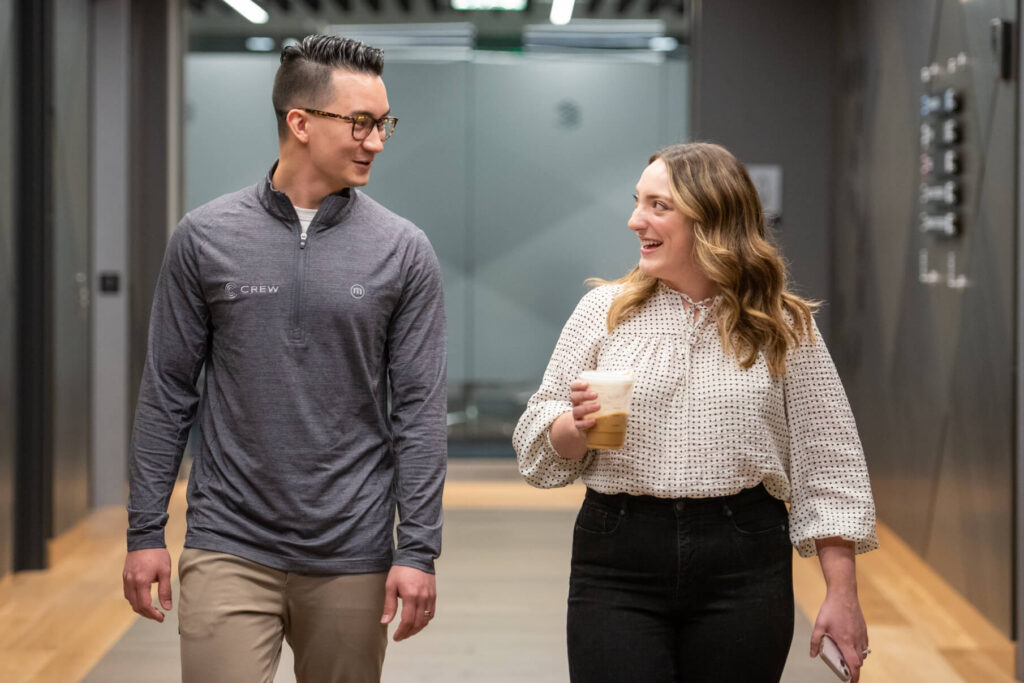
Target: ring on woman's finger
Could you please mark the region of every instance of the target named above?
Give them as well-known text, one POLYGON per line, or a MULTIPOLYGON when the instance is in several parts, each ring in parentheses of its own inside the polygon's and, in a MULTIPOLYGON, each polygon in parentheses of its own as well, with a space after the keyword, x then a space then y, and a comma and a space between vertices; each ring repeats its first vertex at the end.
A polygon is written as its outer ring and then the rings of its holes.
POLYGON ((869 648, 866 648, 861 652, 862 660, 867 658, 866 657, 873 651, 869 648))

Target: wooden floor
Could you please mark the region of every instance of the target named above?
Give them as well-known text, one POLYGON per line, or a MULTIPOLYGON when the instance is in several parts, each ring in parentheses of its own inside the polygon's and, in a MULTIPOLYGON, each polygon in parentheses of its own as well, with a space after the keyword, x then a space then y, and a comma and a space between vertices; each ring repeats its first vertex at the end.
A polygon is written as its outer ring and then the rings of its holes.
MULTIPOLYGON (((101 508, 51 544, 51 570, 19 573, 0 579, 0 681, 23 683, 43 682, 64 683, 80 681, 136 619, 123 598, 120 577, 124 553, 125 512, 118 508, 101 508)), ((869 626, 872 653, 861 680, 865 683, 953 682, 1012 683, 1013 643, 1007 640, 884 525, 879 525, 880 550, 857 557, 861 600, 869 626)), ((578 507, 584 490, 579 485, 551 491, 535 490, 518 481, 456 480, 446 484, 445 507, 505 509, 578 507)), ((795 559, 794 576, 798 605, 812 622, 825 591, 816 560, 795 559)), ((175 564, 184 536, 184 487, 180 484, 172 499, 167 537, 175 564)))

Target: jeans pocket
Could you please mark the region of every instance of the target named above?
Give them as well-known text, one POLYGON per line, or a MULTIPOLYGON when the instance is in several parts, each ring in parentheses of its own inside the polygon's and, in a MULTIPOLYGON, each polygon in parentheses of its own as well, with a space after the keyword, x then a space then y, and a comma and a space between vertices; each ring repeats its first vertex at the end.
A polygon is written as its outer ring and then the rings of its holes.
POLYGON ((577 530, 595 534, 612 534, 617 530, 623 516, 621 511, 607 508, 589 501, 584 501, 576 520, 575 526, 577 530))
POLYGON ((743 505, 727 504, 723 505, 723 512, 730 520, 734 529, 740 534, 749 536, 760 535, 770 535, 774 533, 785 533, 788 529, 788 512, 783 502, 770 496, 765 499, 743 505))

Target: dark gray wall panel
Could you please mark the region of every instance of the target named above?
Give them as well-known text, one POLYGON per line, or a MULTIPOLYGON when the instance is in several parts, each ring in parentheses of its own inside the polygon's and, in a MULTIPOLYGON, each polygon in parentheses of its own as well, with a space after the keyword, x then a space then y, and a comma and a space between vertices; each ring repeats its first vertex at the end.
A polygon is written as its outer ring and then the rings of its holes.
POLYGON ((53 355, 55 386, 53 398, 53 535, 59 534, 70 527, 87 513, 89 504, 89 439, 90 419, 89 374, 89 184, 89 59, 88 3, 81 0, 58 0, 54 14, 54 33, 53 212, 54 216, 53 265, 53 355))
MULTIPOLYGON (((782 165, 783 172, 783 212, 776 231, 799 293, 812 298, 827 300, 830 296, 831 175, 833 134, 832 119, 835 84, 835 3, 816 0, 774 0, 768 3, 745 0, 708 0, 700 3, 693 31, 693 65, 692 138, 722 144, 745 163, 782 165)), ((817 317, 824 334, 829 337, 831 307, 824 307, 817 317)))
MULTIPOLYGON (((1020 277, 1024 270, 1024 239, 1020 236, 1024 225, 1024 193, 1017 192, 1016 253, 1016 316, 1015 325, 1016 337, 1015 400, 1014 413, 1016 429, 1015 438, 1016 453, 1015 500, 1015 583, 1016 589, 1015 602, 1014 637, 1016 641, 1015 673, 1018 680, 1024 680, 1024 570, 1024 497, 1024 431, 1021 427, 1024 423, 1024 315, 1021 310, 1024 303, 1024 278, 1020 277)), ((1021 170, 1024 166, 1024 141, 1020 133, 1019 125, 1024 107, 1024 89, 1018 88, 1016 120, 1018 128, 1017 143, 1017 176, 1014 180, 1019 182, 1021 170)), ((1016 59, 1010 63, 1018 75, 1024 72, 1024 51, 1017 49, 1016 59)), ((1017 45, 1021 45, 1024 32, 1019 15, 1012 35, 1017 45)))
POLYGON ((177 204, 175 173, 179 151, 173 144, 175 137, 171 129, 180 123, 172 98, 178 99, 180 91, 174 62, 182 58, 178 49, 181 5, 177 0, 133 0, 131 12, 131 101, 129 217, 129 365, 129 405, 135 405, 144 367, 147 344, 150 312, 157 279, 163 259, 167 234, 180 218, 180 208, 177 204))
POLYGON ((17 167, 14 176, 14 213, 17 274, 16 369, 17 436, 15 478, 15 569, 41 569, 47 565, 46 541, 52 529, 52 424, 54 387, 52 343, 53 337, 52 161, 53 61, 52 2, 17 2, 14 17, 17 78, 15 82, 17 167))
POLYGON ((12 178, 14 165, 12 125, 14 96, 13 91, 12 48, 14 38, 11 24, 13 0, 0 0, 0 286, 0 379, 0 577, 12 570, 14 504, 13 500, 14 426, 14 382, 15 278, 13 252, 12 178))
POLYGON ((1005 0, 906 2, 879 1, 842 4, 836 149, 834 340, 832 350, 845 381, 863 437, 881 519, 889 525, 1004 632, 1011 633, 1013 582, 1013 380, 1015 309, 1016 82, 1000 81, 989 41, 990 19, 1016 19, 1016 4, 1005 0), (943 237, 920 232, 918 225, 920 183, 936 181, 921 171, 920 95, 940 92, 950 86, 963 92, 963 140, 950 147, 962 153, 960 237, 943 237), (928 85, 922 81, 921 68, 934 63, 939 66, 928 85), (921 280, 922 254, 936 277, 921 280), (950 70, 947 60, 962 54, 967 58, 950 70), (956 259, 952 280, 948 271, 949 258, 956 259))

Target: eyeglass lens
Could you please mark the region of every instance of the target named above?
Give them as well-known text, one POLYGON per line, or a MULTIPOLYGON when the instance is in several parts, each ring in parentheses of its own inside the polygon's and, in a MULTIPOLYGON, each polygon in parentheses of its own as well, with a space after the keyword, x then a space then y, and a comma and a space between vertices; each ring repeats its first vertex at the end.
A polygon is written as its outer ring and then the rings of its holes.
POLYGON ((395 121, 388 119, 378 121, 366 115, 358 115, 353 122, 353 137, 358 140, 362 140, 366 138, 376 123, 380 136, 385 140, 389 138, 393 132, 395 127, 395 121))

